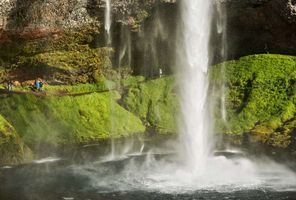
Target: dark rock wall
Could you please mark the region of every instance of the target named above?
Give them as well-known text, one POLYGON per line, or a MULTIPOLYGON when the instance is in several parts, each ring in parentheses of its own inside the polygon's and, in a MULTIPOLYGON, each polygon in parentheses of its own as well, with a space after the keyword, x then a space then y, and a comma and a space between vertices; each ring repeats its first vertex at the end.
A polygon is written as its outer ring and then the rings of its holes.
POLYGON ((234 59, 246 55, 262 53, 275 53, 295 55, 296 53, 296 2, 291 0, 254 0, 246 1, 238 0, 228 1, 222 1, 222 6, 227 13, 226 18, 226 30, 227 58, 230 59, 234 59))

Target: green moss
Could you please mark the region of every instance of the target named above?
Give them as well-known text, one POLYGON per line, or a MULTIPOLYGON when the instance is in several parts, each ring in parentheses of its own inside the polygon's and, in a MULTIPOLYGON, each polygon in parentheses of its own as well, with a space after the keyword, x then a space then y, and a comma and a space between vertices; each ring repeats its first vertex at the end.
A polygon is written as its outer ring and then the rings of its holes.
MULTIPOLYGON (((135 87, 139 84, 145 80, 145 78, 141 76, 129 76, 124 79, 115 80, 115 81, 110 80, 106 80, 103 76, 100 82, 93 84, 88 83, 86 84, 64 85, 51 85, 45 84, 43 88, 43 94, 46 95, 60 96, 71 95, 80 95, 97 92, 105 92, 111 90, 125 90, 130 87, 135 87)), ((27 86, 23 86, 19 85, 20 86, 14 86, 13 89, 16 92, 32 92, 32 86, 28 85, 27 86)), ((5 89, 5 84, 0 84, 0 89, 5 89)))
POLYGON ((167 133, 176 133, 176 118, 175 118, 178 108, 177 98, 174 93, 174 78, 170 77, 153 80, 140 84, 136 87, 131 87, 128 91, 127 95, 123 99, 124 104, 127 108, 129 110, 141 118, 141 119, 148 127, 152 127, 156 129, 156 131, 162 134, 167 133))
POLYGON ((38 62, 45 63, 50 66, 53 66, 59 69, 67 71, 70 70, 77 70, 77 68, 94 68, 96 69, 100 67, 102 68, 110 66, 110 62, 107 58, 110 52, 110 50, 103 48, 95 49, 91 49, 86 46, 83 47, 85 48, 80 48, 79 50, 67 51, 57 51, 46 53, 39 54, 35 56, 31 59, 38 62))
POLYGON ((149 13, 147 11, 143 10, 139 10, 136 15, 134 19, 134 23, 132 25, 132 30, 134 31, 138 31, 142 24, 144 20, 148 18, 149 17, 149 13))
POLYGON ((30 57, 21 57, 17 64, 17 68, 21 68, 24 74, 26 74, 32 78, 36 78, 37 73, 40 76, 45 76, 49 78, 54 79, 68 80, 67 82, 75 83, 79 82, 83 83, 88 82, 100 82, 104 77, 104 73, 111 67, 111 63, 108 57, 112 49, 106 48, 92 49, 87 46, 80 46, 80 48, 75 50, 67 51, 57 51, 38 54, 30 57))
POLYGON ((66 144, 83 143, 98 140, 108 139, 111 137, 117 138, 131 135, 137 133, 143 133, 145 129, 139 118, 130 113, 115 102, 118 98, 118 94, 108 93, 94 93, 75 97, 71 96, 58 97, 56 96, 38 97, 31 95, 21 95, 1 96, 0 113, 8 119, 13 126, 21 135, 25 143, 32 145, 39 143, 58 144, 66 144))
POLYGON ((145 77, 141 76, 129 76, 123 79, 120 79, 120 83, 121 87, 136 87, 141 83, 145 81, 145 77))
POLYGON ((108 89, 107 83, 102 83, 104 84, 86 84, 68 85, 55 85, 57 86, 48 85, 44 86, 44 91, 49 94, 79 94, 97 92, 104 91, 108 89))
MULTIPOLYGON (((93 69, 94 67, 101 67, 100 65, 96 65, 98 60, 102 54, 103 50, 98 50, 100 55, 96 54, 96 50, 90 50, 93 46, 96 36, 99 32, 97 26, 89 25, 90 26, 81 27, 76 29, 66 30, 62 32, 45 33, 44 37, 40 37, 37 33, 32 32, 31 35, 34 38, 34 34, 36 34, 37 39, 24 39, 21 35, 19 39, 17 34, 10 41, 0 44, 0 67, 3 66, 6 70, 13 71, 17 70, 21 67, 29 67, 23 71, 22 74, 28 74, 28 71, 34 72, 40 75, 40 71, 44 73, 41 75, 51 76, 53 72, 56 72, 55 67, 70 70, 73 65, 78 65, 77 67, 81 66, 81 65, 89 67, 88 69, 93 69), (52 67, 49 71, 46 67, 40 65, 39 60, 46 62, 42 64, 58 64, 50 67, 52 67), (81 61, 77 55, 77 51, 82 54, 82 59, 81 61), (86 62, 91 65, 82 65, 87 61, 87 55, 90 61, 86 62), (34 69, 30 69, 30 65, 34 67, 34 69), (34 66, 38 63, 38 68, 34 66), (97 56, 92 57, 93 53, 97 56)), ((93 73, 92 76, 94 77, 92 81, 96 81, 97 74, 93 73)), ((81 80, 87 81, 85 77, 80 77, 81 80)), ((0 81, 3 76, 0 72, 0 81)), ((17 73, 13 72, 13 74, 21 73, 18 70, 17 73)), ((77 68, 74 69, 77 73, 77 68)))
MULTIPOLYGON (((97 26, 86 26, 75 29, 68 30, 64 30, 64 32, 52 33, 48 33, 47 37, 37 37, 37 39, 26 40, 22 38, 17 38, 17 36, 10 42, 0 44, 0 59, 8 62, 13 63, 17 61, 19 56, 31 56, 42 53, 46 52, 57 51, 68 51, 75 50, 81 46, 79 45, 91 45, 94 41, 96 36, 99 32, 97 26)), ((34 36, 34 33, 31 34, 34 36)))
POLYGON ((31 152, 28 147, 26 147, 22 141, 14 128, 0 115, 0 164, 4 165, 7 164, 16 164, 32 158, 32 156, 31 152))
POLYGON ((236 61, 230 61, 213 67, 211 71, 211 79, 213 88, 217 88, 223 83, 223 79, 221 71, 223 67, 225 71, 225 84, 227 87, 227 97, 226 104, 228 116, 227 123, 224 123, 218 110, 219 104, 216 100, 217 108, 215 114, 217 121, 218 131, 233 134, 240 134, 244 132, 250 132, 254 133, 256 137, 260 136, 260 140, 276 146, 287 146, 288 142, 277 142, 286 140, 290 137, 284 131, 280 130, 286 122, 294 118, 296 113, 296 57, 291 56, 275 55, 266 54, 268 55, 256 55, 244 57, 236 61))

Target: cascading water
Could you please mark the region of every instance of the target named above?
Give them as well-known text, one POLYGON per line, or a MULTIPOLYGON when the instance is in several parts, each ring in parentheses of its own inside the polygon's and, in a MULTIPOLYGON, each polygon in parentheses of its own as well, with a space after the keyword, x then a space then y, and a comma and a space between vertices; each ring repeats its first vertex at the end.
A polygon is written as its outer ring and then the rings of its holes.
MULTIPOLYGON (((217 23, 217 33, 220 37, 220 59, 223 61, 227 59, 227 17, 225 8, 222 4, 221 2, 217 2, 216 7, 217 5, 217 18, 218 16, 217 23)), ((221 112, 221 116, 224 122, 228 121, 227 120, 226 103, 226 88, 225 83, 224 81, 221 85, 220 91, 219 91, 221 95, 220 96, 221 107, 220 108, 221 112)), ((220 75, 221 73, 222 79, 220 80, 225 80, 225 63, 222 64, 220 75)))
POLYGON ((184 48, 184 58, 180 58, 182 67, 181 94, 181 104, 183 124, 181 126, 181 131, 185 153, 185 157, 189 168, 197 173, 202 173, 208 156, 209 156, 211 146, 209 126, 209 121, 207 105, 207 101, 208 79, 207 75, 209 62, 209 44, 211 24, 212 1, 196 0, 188 0, 186 1, 182 1, 182 16, 181 16, 183 24, 182 30, 183 30, 181 46, 184 48))
POLYGON ((111 15, 111 0, 104 0, 106 1, 105 14, 105 19, 104 28, 106 32, 106 37, 107 45, 110 45, 111 43, 111 36, 110 31, 112 22, 111 15))
MULTIPOLYGON (((112 45, 111 36, 111 28, 112 20, 111 16, 112 8, 111 0, 105 0, 105 12, 104 21, 105 37, 105 41, 107 46, 109 47, 112 45)), ((114 131, 115 123, 112 117, 114 115, 111 115, 110 131, 111 139, 111 151, 109 155, 104 159, 108 160, 112 160, 116 159, 116 154, 115 143, 113 135, 114 135, 114 131)), ((112 103, 110 107, 110 112, 113 113, 114 113, 114 106, 112 103)), ((107 83, 108 90, 112 90, 112 86, 111 88, 107 83)), ((112 94, 110 98, 114 98, 112 96, 112 94)))

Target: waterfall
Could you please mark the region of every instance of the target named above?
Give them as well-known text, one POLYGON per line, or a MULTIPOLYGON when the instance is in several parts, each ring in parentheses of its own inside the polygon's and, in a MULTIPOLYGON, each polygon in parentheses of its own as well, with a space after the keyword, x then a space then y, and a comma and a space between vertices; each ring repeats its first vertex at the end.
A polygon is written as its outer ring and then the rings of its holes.
MULTIPOLYGON (((222 61, 227 60, 227 20, 226 9, 221 2, 217 2, 217 28, 217 33, 219 34, 220 38, 220 58, 222 61)), ((221 85, 220 92, 221 100, 220 98, 221 104, 221 108, 220 106, 221 113, 221 117, 225 123, 227 121, 226 102, 226 88, 225 83, 224 81, 221 85)), ((221 73, 222 79, 220 80, 224 80, 226 79, 225 74, 226 73, 225 70, 225 65, 227 64, 223 63, 221 69, 221 73)))
MULTIPOLYGON (((111 39, 111 32, 110 32, 112 20, 111 15, 112 9, 111 4, 111 0, 105 0, 105 10, 104 23, 104 27, 106 36, 105 37, 105 41, 107 46, 110 47, 112 42, 111 39)), ((111 124, 110 128, 111 142, 111 151, 109 155, 108 155, 106 159, 109 160, 114 160, 116 157, 116 152, 114 136, 114 128, 116 123, 112 117, 114 115, 111 115, 111 124)), ((114 113, 114 106, 111 102, 110 111, 112 113, 114 113)), ((107 86, 110 91, 113 88, 108 85, 107 86)), ((112 96, 109 98, 113 98, 112 96)))
POLYGON ((111 0, 106 0, 105 15, 104 29, 105 29, 107 36, 106 34, 107 40, 106 38, 107 44, 108 45, 112 44, 111 43, 111 37, 110 30, 112 21, 111 16, 111 0))
POLYGON ((186 166, 194 173, 202 173, 205 167, 207 158, 209 155, 211 147, 211 143, 209 127, 209 119, 207 105, 208 79, 209 51, 209 45, 211 24, 212 4, 211 0, 187 0, 181 2, 182 38, 179 45, 182 49, 182 54, 179 54, 177 63, 181 69, 182 76, 181 81, 181 112, 182 117, 181 132, 183 144, 183 156, 186 162, 186 166))

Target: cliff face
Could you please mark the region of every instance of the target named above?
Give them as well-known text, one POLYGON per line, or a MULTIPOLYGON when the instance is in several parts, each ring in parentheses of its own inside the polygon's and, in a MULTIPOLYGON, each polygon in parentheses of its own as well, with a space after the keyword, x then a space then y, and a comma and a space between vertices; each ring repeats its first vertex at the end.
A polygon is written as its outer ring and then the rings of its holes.
MULTIPOLYGON (((221 6, 223 16, 217 14, 215 19, 218 21, 224 19, 226 28, 227 58, 230 59, 256 53, 272 53, 295 54, 296 38, 296 4, 295 0, 216 0, 221 6)), ((62 32, 70 30, 78 30, 85 29, 90 30, 97 35, 96 43, 103 47, 104 35, 103 25, 104 21, 105 0, 101 0, 25 0, 0 0, 0 43, 15 41, 20 38, 22 41, 41 38, 56 37, 62 32)), ((112 0, 112 14, 113 22, 112 27, 113 37, 113 45, 116 50, 115 54, 119 55, 124 42, 132 40, 131 49, 134 56, 130 56, 128 64, 140 67, 134 70, 140 73, 147 70, 147 65, 161 65, 165 68, 170 68, 172 58, 165 62, 164 58, 174 53, 168 50, 173 48, 170 44, 174 44, 175 38, 171 35, 177 30, 178 8, 176 0, 137 0, 132 2, 124 0, 112 0), (153 48, 149 47, 149 43, 154 43, 161 44, 162 47, 157 47, 157 52, 152 52, 153 48), (149 55, 145 61, 139 59, 143 54, 149 55), (133 36, 123 36, 127 33, 133 36)), ((217 45, 221 39, 220 34, 213 30, 213 46, 217 48, 215 52, 215 62, 220 61, 223 56, 219 55, 220 45, 217 45)), ((215 29, 216 25, 214 21, 213 28, 215 29)), ((120 63, 116 57, 115 61, 120 63)), ((148 72, 150 75, 154 72, 148 72)))
MULTIPOLYGON (((10 39, 12 35, 27 39, 32 39, 46 36, 51 33, 55 33, 67 29, 73 29, 88 26, 101 27, 104 21, 104 11, 106 4, 104 0, 49 0, 45 1, 41 0, 0 0, 0 42, 4 42, 10 39)), ((137 0, 132 2, 128 1, 112 0, 112 16, 115 21, 132 26, 144 18, 149 15, 151 8, 157 4, 155 0, 137 0)), ((169 0, 164 0, 160 2, 166 2, 169 0)))
POLYGON ((87 9, 88 1, 82 0, 71 1, 69 0, 54 1, 54 0, 49 1, 31 0, 33 1, 9 0, 2 0, 0 3, 0 23, 1 32, 0 41, 4 42, 12 38, 12 36, 17 37, 24 39, 33 39, 46 36, 51 33, 57 32, 62 29, 67 28, 75 28, 95 23, 95 19, 90 16, 87 9))

